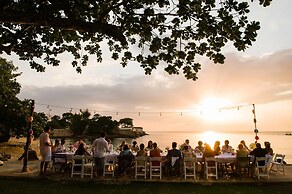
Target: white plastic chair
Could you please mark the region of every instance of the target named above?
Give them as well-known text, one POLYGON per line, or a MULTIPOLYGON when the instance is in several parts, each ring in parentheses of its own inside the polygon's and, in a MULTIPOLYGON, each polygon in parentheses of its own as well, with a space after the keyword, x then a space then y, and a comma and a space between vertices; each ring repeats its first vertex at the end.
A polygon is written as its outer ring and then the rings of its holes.
POLYGON ((187 179, 187 177, 194 177, 192 178, 196 179, 196 158, 188 157, 184 157, 183 161, 184 173, 184 178, 187 179))
POLYGON ((270 171, 275 171, 277 175, 279 173, 277 172, 282 172, 283 174, 284 175, 285 175, 284 166, 284 161, 285 155, 281 154, 276 154, 274 160, 271 162, 271 166, 270 171), (274 169, 274 166, 276 166, 276 169, 274 169))
POLYGON ((258 178, 259 180, 261 176, 262 177, 266 177, 269 178, 269 168, 268 164, 269 164, 270 157, 256 157, 256 170, 258 178))
POLYGON ((147 176, 147 157, 141 156, 137 157, 135 157, 135 178, 136 180, 138 176, 143 176, 145 180, 147 176))
POLYGON ((218 167, 216 159, 213 157, 206 157, 205 160, 206 179, 208 179, 208 177, 216 177, 217 180, 218 178, 218 167), (214 173, 213 171, 215 171, 215 175, 214 173))
POLYGON ((161 157, 150 157, 150 179, 152 179, 154 177, 159 177, 161 180, 162 176, 162 170, 161 157), (153 163, 158 163, 158 165, 153 165, 153 163))

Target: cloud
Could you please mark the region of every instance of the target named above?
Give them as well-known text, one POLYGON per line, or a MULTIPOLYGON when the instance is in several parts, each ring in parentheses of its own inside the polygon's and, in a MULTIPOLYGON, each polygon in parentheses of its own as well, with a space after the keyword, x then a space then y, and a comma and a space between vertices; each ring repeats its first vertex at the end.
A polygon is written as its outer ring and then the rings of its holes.
POLYGON ((19 98, 31 98, 41 103, 67 107, 86 108, 107 111, 160 111, 179 110, 184 109, 191 104, 195 104, 201 99, 207 96, 212 96, 230 99, 237 103, 268 103, 270 102, 291 99, 292 81, 290 74, 292 71, 292 49, 280 51, 263 57, 247 57, 236 55, 233 53, 226 54, 227 58, 225 65, 216 65, 209 63, 203 65, 201 72, 199 72, 199 80, 195 82, 185 79, 183 75, 175 76, 171 76, 159 71, 150 76, 140 75, 128 77, 122 77, 119 75, 111 75, 111 84, 103 83, 96 83, 80 85, 62 85, 51 87, 46 86, 42 87, 23 85, 19 98))

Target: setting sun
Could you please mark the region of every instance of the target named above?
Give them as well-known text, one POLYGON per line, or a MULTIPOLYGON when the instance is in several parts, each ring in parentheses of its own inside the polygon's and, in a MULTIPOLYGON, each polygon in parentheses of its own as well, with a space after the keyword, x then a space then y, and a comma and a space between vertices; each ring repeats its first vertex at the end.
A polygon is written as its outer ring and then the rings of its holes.
POLYGON ((230 106, 231 104, 231 102, 227 100, 214 98, 207 98, 205 99, 200 101, 199 104, 198 108, 203 119, 210 121, 224 121, 227 119, 229 119, 229 116, 226 111, 223 111, 224 107, 230 106))
POLYGON ((213 131, 204 131, 206 132, 202 133, 201 139, 203 143, 208 143, 212 148, 213 146, 215 142, 215 141, 220 140, 220 135, 217 133, 213 131))

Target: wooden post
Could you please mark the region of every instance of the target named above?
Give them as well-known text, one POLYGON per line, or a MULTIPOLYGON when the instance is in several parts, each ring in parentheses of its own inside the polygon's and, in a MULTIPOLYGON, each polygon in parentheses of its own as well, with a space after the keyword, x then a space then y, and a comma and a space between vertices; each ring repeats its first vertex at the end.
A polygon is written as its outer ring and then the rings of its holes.
POLYGON ((257 125, 256 115, 255 108, 255 104, 253 104, 253 108, 252 112, 254 117, 254 123, 255 129, 254 130, 256 142, 256 144, 259 138, 258 135, 259 130, 258 132, 257 125))
POLYGON ((27 137, 24 157, 23 164, 22 172, 29 172, 30 170, 27 165, 28 163, 28 154, 31 141, 31 137, 30 130, 32 130, 33 115, 35 106, 35 103, 33 99, 31 102, 30 111, 30 113, 28 119, 28 120, 27 137))

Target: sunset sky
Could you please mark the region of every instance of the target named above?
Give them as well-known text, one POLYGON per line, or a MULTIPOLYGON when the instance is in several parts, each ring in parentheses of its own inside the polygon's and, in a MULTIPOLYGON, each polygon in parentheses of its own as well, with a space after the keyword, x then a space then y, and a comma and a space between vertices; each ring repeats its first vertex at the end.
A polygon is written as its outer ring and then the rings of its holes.
POLYGON ((133 118, 135 126, 141 126, 146 131, 159 131, 163 130, 182 131, 199 131, 206 130, 221 131, 226 130, 253 131, 254 127, 252 111, 252 103, 256 106, 257 125, 260 132, 267 131, 292 131, 292 23, 291 0, 274 0, 271 6, 264 8, 258 5, 257 1, 253 3, 250 18, 261 22, 261 28, 258 34, 257 40, 252 47, 243 52, 238 52, 229 44, 225 49, 226 62, 222 65, 216 65, 208 61, 203 61, 202 69, 198 75, 199 79, 195 81, 186 80, 183 75, 171 76, 164 72, 162 67, 149 76, 144 75, 144 71, 136 62, 123 69, 117 61, 104 59, 102 63, 98 64, 93 61, 83 68, 82 74, 78 74, 65 56, 61 58, 61 65, 57 67, 47 67, 46 73, 38 73, 30 69, 28 64, 19 60, 14 56, 0 55, 12 61, 17 66, 22 74, 18 79, 22 86, 19 98, 24 99, 34 99, 36 103, 36 111, 48 113, 52 115, 70 111, 71 107, 75 113, 79 109, 89 109, 92 114, 95 112, 107 116, 111 115, 116 120, 127 117, 133 118))

